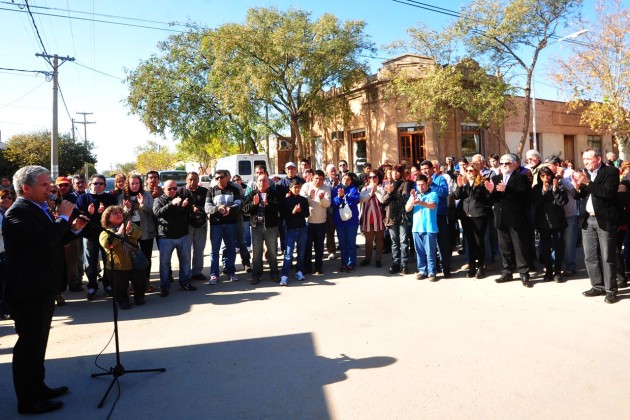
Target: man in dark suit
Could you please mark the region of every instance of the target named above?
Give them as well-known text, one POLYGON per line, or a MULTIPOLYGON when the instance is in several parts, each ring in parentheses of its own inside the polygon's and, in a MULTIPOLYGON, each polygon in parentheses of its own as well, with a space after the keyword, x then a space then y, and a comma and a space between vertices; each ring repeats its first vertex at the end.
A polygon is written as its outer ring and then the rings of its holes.
POLYGON ((46 204, 51 190, 50 172, 41 166, 27 166, 18 170, 14 176, 13 181, 19 197, 5 215, 3 230, 7 259, 7 298, 18 338, 13 351, 13 379, 18 402, 18 412, 39 414, 59 409, 64 403, 50 400, 68 392, 68 387, 50 388, 45 384, 45 354, 54 308, 54 295, 65 280, 64 263, 64 244, 75 237, 74 232, 80 231, 86 223, 78 219, 69 224, 74 205, 65 199, 59 206, 60 217, 55 221, 46 204))
POLYGON ((620 182, 618 169, 613 166, 607 166, 603 164, 600 150, 589 148, 583 152, 584 171, 575 171, 572 175, 572 180, 576 193, 576 199, 581 198, 580 215, 579 224, 582 230, 586 269, 593 287, 582 294, 589 297, 605 295, 605 303, 617 303, 616 262, 616 237, 618 216, 617 201, 617 194, 620 182))
POLYGON ((510 153, 500 157, 500 173, 484 183, 490 193, 493 204, 495 223, 498 233, 499 245, 503 264, 501 276, 496 282, 501 283, 511 281, 513 272, 518 270, 523 285, 531 289, 533 285, 529 277, 530 258, 528 251, 528 224, 527 211, 531 188, 527 177, 515 171, 520 165, 510 153))

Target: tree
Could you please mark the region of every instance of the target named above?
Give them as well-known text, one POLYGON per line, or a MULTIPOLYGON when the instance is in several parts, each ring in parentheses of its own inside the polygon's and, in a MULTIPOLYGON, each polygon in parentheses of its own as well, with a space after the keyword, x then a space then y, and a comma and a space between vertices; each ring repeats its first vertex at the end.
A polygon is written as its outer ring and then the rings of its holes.
POLYGON ((630 9, 623 8, 620 0, 613 0, 612 4, 607 1, 599 0, 596 6, 596 21, 588 25, 590 29, 582 43, 573 44, 573 54, 565 59, 557 59, 556 63, 559 69, 554 78, 570 92, 570 108, 582 111, 581 121, 597 131, 612 134, 618 146, 620 158, 625 160, 630 146, 630 35, 627 30, 630 25, 630 9))
MULTIPOLYGON (((404 101, 408 107, 410 115, 418 121, 430 120, 436 123, 441 134, 447 129, 454 111, 460 112, 466 121, 473 122, 485 129, 510 151, 499 129, 503 124, 511 110, 507 96, 514 90, 499 77, 492 77, 473 59, 465 59, 454 65, 434 65, 422 66, 421 70, 391 72, 387 77, 393 77, 387 89, 388 95, 394 95, 398 101, 404 101)), ((430 42, 427 47, 433 48, 433 53, 446 59, 446 54, 436 51, 436 43, 430 42)))
POLYGON ((326 14, 313 21, 309 12, 292 9, 283 13, 276 9, 256 8, 249 10, 244 24, 226 24, 209 33, 204 42, 204 51, 209 51, 215 60, 211 78, 215 93, 223 106, 229 106, 238 115, 261 115, 264 109, 271 111, 271 118, 265 118, 266 127, 279 136, 278 126, 291 127, 290 157, 294 159, 297 148, 297 157, 304 157, 307 151, 303 139, 303 129, 309 126, 309 118, 317 110, 324 110, 321 92, 325 89, 335 86, 346 89, 365 77, 367 67, 360 57, 363 52, 374 48, 364 33, 365 23, 361 21, 340 22, 334 15, 326 14), (272 121, 274 126, 267 122, 272 121))
MULTIPOLYGON (((8 141, 4 156, 16 169, 23 166, 30 165, 39 165, 45 167, 50 167, 50 145, 51 133, 47 130, 14 135, 8 141)), ((85 163, 96 163, 96 157, 92 154, 93 144, 89 142, 80 142, 72 139, 71 133, 67 133, 59 135, 59 174, 72 174, 82 169, 85 163)))
POLYGON ((214 59, 210 50, 202 50, 202 40, 212 31, 203 29, 191 24, 187 33, 170 36, 167 40, 158 44, 160 55, 155 55, 144 61, 135 69, 127 72, 126 82, 130 88, 126 103, 132 113, 138 115, 150 132, 164 136, 170 133, 176 139, 184 143, 200 143, 199 149, 203 149, 203 143, 216 139, 224 144, 233 144, 241 151, 257 150, 259 135, 248 125, 248 132, 238 130, 242 116, 232 114, 229 107, 221 106, 208 80, 214 64, 214 59))
POLYGON ((137 170, 142 173, 146 173, 151 170, 163 170, 172 169, 175 165, 178 159, 176 154, 171 152, 166 148, 161 146, 156 142, 152 141, 148 141, 146 145, 136 148, 137 157, 136 166, 137 170))
POLYGON ((539 54, 549 43, 549 41, 557 37, 560 29, 567 26, 569 19, 578 14, 583 0, 507 0, 474 0, 463 8, 459 20, 451 29, 455 37, 463 41, 468 56, 474 57, 488 68, 496 68, 495 74, 502 74, 513 79, 517 77, 519 72, 525 72, 524 99, 524 119, 521 137, 516 154, 521 155, 529 135, 532 80, 539 54))

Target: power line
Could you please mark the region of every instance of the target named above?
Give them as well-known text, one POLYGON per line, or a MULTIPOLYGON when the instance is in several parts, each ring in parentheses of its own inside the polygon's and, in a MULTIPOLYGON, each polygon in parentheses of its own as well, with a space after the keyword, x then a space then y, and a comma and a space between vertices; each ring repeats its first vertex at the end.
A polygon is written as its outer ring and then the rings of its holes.
MULTIPOLYGON (((151 23, 169 26, 177 26, 186 27, 186 24, 175 22, 168 22, 136 18, 124 16, 116 15, 95 13, 92 11, 88 12, 77 10, 70 10, 69 6, 65 9, 51 7, 39 6, 32 6, 32 8, 37 9, 56 11, 66 11, 70 13, 82 14, 92 16, 97 16, 109 18, 126 20, 140 22, 151 23)), ((14 5, 14 3, 6 1, 0 1, 0 4, 14 5)))
POLYGON ((49 77, 53 74, 49 71, 29 70, 20 69, 10 68, 6 68, 0 67, 0 70, 10 71, 19 72, 34 73, 38 73, 43 74, 49 77))
POLYGON ((95 72, 109 77, 114 78, 121 81, 124 81, 124 79, 118 77, 104 72, 93 68, 82 64, 76 61, 73 63, 79 66, 90 70, 95 72))
MULTIPOLYGON (((37 15, 61 18, 100 23, 139 28, 146 29, 158 30, 167 32, 178 33, 184 33, 187 31, 164 28, 161 28, 152 26, 124 23, 99 19, 93 19, 85 18, 74 16, 70 17, 57 14, 50 13, 36 12, 32 12, 33 15, 37 15)), ((20 13, 27 13, 22 10, 17 10, 8 8, 4 8, 0 7, 0 11, 1 10, 20 13)))
MULTIPOLYGON (((462 14, 456 11, 435 6, 425 3, 420 2, 413 0, 391 0, 394 2, 433 12, 452 17, 461 18, 462 14)), ((572 39, 565 39, 564 42, 578 45, 583 46, 588 46, 588 44, 572 39)), ((555 40, 562 38, 561 36, 556 35, 552 35, 548 38, 555 40)), ((483 35, 483 32, 474 31, 477 33, 483 35)))
MULTIPOLYGON (((31 18, 32 23, 38 39, 42 48, 43 54, 48 55, 44 44, 37 26, 32 12, 28 3, 28 0, 24 0, 28 13, 31 18)), ((44 57, 47 62, 52 66, 49 59, 45 57, 44 57)), ((24 11, 20 11, 20 12, 24 13, 24 11)))
POLYGON ((41 83, 21 96, 11 102, 4 105, 5 106, 0 106, 0 109, 3 109, 7 107, 12 105, 28 95, 39 88, 39 87, 48 82, 48 80, 45 80, 45 81, 41 83))

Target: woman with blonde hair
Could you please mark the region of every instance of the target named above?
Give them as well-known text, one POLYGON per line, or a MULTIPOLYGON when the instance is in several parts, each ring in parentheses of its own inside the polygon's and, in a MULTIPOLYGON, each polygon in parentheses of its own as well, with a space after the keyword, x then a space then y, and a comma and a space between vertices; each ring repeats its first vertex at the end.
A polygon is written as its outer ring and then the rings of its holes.
POLYGON ((457 178, 457 187, 454 194, 455 198, 459 200, 458 210, 459 218, 461 219, 465 237, 469 248, 469 269, 466 277, 481 279, 485 277, 484 267, 485 247, 485 243, 484 238, 488 223, 488 217, 490 213, 490 202, 489 198, 490 194, 484 185, 485 178, 481 174, 478 165, 470 164, 461 168, 457 178))
POLYGON ((145 273, 133 269, 132 258, 132 253, 136 252, 131 245, 116 237, 111 238, 109 232, 126 239, 135 246, 142 235, 142 229, 130 221, 125 222, 123 208, 119 206, 109 206, 103 212, 101 218, 101 225, 105 230, 100 233, 99 240, 100 244, 106 251, 105 269, 109 272, 109 277, 114 285, 116 301, 121 309, 130 309, 128 290, 130 281, 134 289, 134 298, 136 305, 143 305, 145 294, 145 273))

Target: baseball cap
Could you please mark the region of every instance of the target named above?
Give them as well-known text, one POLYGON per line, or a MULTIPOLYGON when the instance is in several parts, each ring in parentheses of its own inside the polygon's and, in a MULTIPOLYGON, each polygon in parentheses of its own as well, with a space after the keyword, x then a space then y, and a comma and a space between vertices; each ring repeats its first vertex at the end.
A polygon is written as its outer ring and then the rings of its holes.
POLYGON ((296 164, 293 162, 287 162, 285 165, 285 169, 289 167, 293 167, 296 168, 296 164))
POLYGON ((72 183, 69 177, 61 176, 57 178, 55 182, 56 185, 65 184, 70 184, 72 183))

